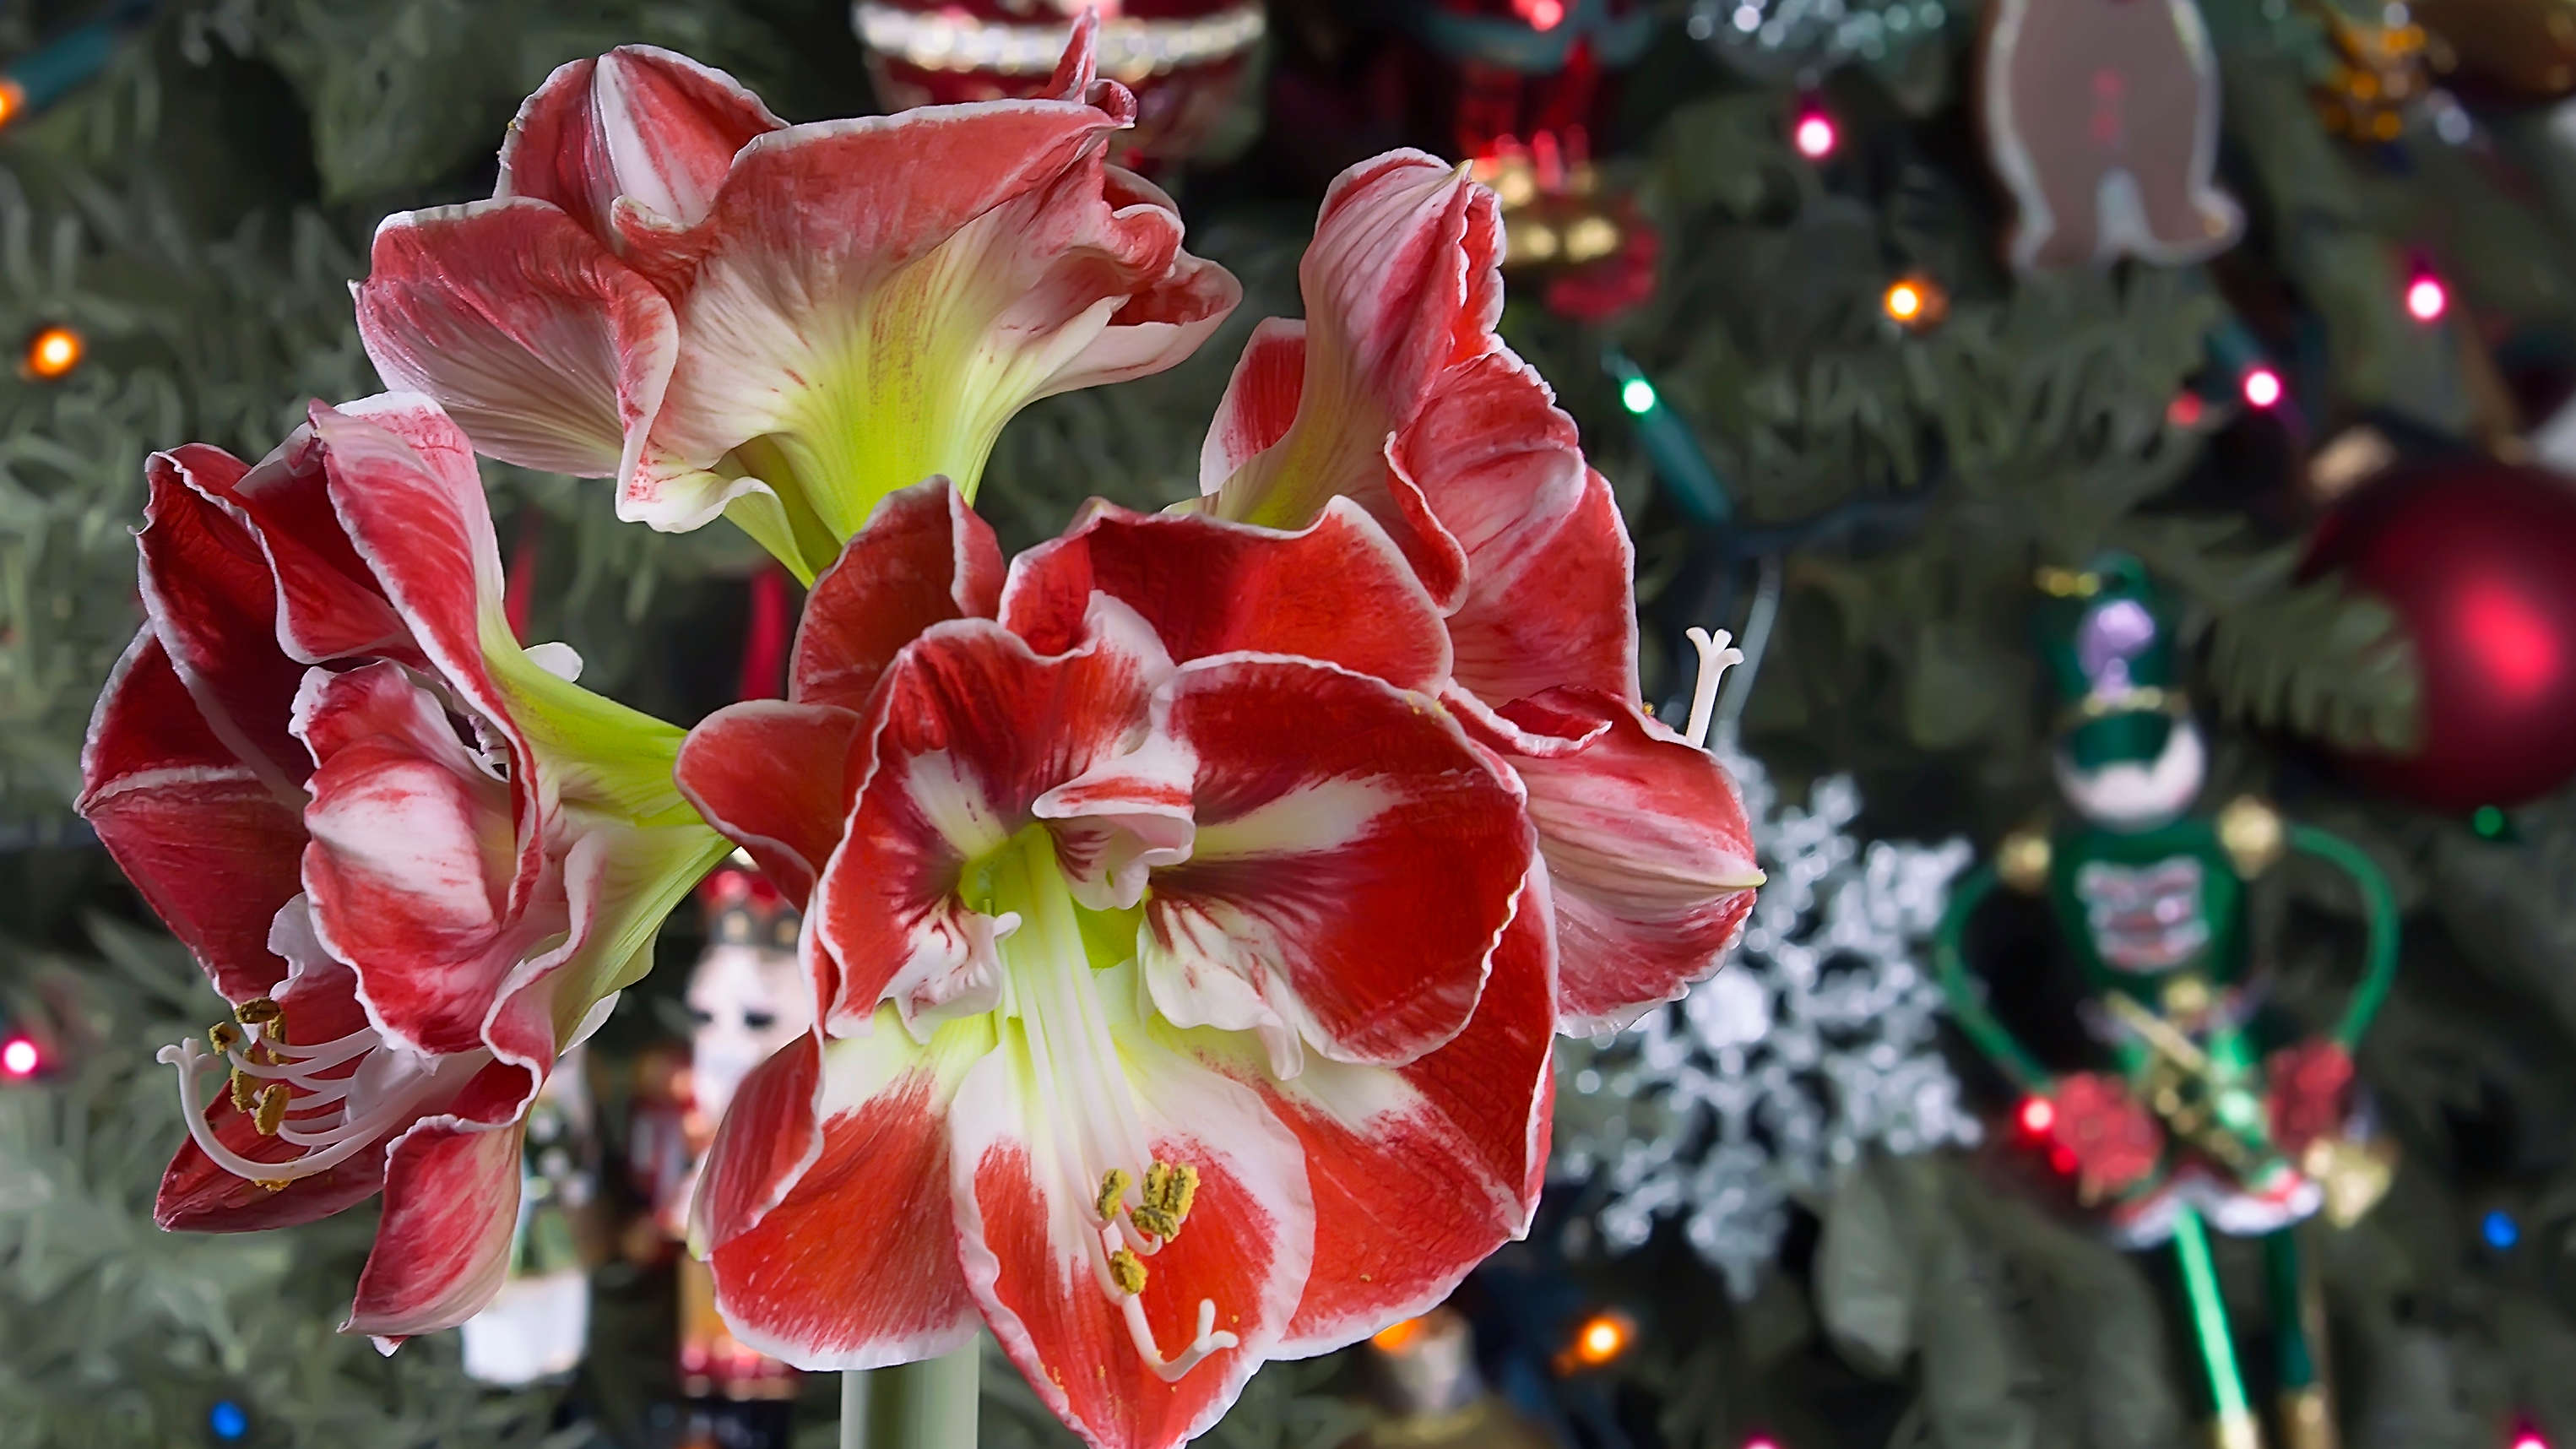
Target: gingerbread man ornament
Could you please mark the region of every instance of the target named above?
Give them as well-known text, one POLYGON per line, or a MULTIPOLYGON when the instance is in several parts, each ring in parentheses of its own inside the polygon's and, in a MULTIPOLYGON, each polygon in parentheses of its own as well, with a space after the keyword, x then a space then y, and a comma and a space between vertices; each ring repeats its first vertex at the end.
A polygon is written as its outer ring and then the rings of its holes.
POLYGON ((2167 266, 2201 260, 2231 245, 2242 229, 2242 212, 2213 181, 2219 130, 2219 82, 2209 36, 2192 0, 1997 0, 1988 10, 1981 77, 1981 112, 1992 160, 2015 200, 2016 218, 2006 245, 2010 262, 2024 271, 2106 263, 2126 254, 2167 266))

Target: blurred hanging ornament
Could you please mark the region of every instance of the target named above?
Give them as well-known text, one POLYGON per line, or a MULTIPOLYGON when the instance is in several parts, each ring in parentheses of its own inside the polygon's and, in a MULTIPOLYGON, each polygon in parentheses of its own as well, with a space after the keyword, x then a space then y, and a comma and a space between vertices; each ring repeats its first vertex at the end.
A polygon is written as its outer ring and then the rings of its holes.
POLYGON ((2462 813, 2528 801, 2576 778, 2576 773, 2576 580, 2576 485, 2548 471, 2476 457, 2394 470, 2357 487, 2325 515, 2308 550, 2307 571, 2341 568, 2349 582, 2388 603, 2411 640, 2420 675, 2421 739, 2411 752, 2344 757, 2355 775, 2378 790, 2432 809, 2462 813))
POLYGON ((1586 132, 1577 127, 1564 133, 1542 131, 1526 144, 1506 136, 1472 161, 1476 177, 1494 190, 1501 205, 1506 243, 1503 266, 1515 286, 1538 286, 1551 311, 1586 321, 1605 321, 1651 298, 1654 289, 1658 239, 1627 189, 1608 185, 1589 158, 1586 132))
POLYGON ((2330 132, 2351 140, 2383 143, 2396 139, 2404 129, 2407 111, 2431 93, 2426 31, 2404 3, 2372 8, 2367 17, 2349 14, 2332 0, 2310 0, 2309 8, 2326 32, 2332 56, 2312 95, 2320 120, 2330 132))
POLYGON ((1033 95, 1046 84, 1062 54, 1069 25, 1087 8, 1099 12, 1098 61, 1100 74, 1129 86, 1138 100, 1137 124, 1115 142, 1122 162, 1151 169, 1179 164, 1204 144, 1235 102, 1267 23, 1260 0, 860 0, 853 8, 853 26, 866 49, 879 100, 888 109, 1033 95))
POLYGON ((1871 1148, 1904 1155, 1977 1138, 1980 1131, 1934 1041, 1942 994, 1922 964, 1923 945, 1943 916, 1951 882, 1972 857, 1964 839, 1931 846, 1854 839, 1860 793, 1847 775, 1818 781, 1805 808, 1781 806, 1766 770, 1721 733, 1715 748, 1739 783, 1768 882, 1726 967, 1679 1002, 1653 1011, 1627 1032, 1590 1043, 1565 1041, 1558 1123, 1558 1173, 1593 1177, 1598 1232, 1618 1252, 1644 1244, 1659 1218, 1679 1219, 1686 1239, 1741 1298, 1750 1295, 1788 1226, 1788 1206, 1871 1148))
POLYGON ((1652 34, 1653 14, 1636 0, 1412 0, 1391 10, 1393 23, 1418 42, 1434 69, 1438 126, 1449 153, 1465 157, 1502 202, 1507 250, 1503 262, 1517 286, 1538 288, 1551 311, 1581 320, 1603 322, 1647 300, 1654 294, 1658 241, 1630 192, 1594 167, 1589 137, 1611 101, 1611 77, 1639 56, 1652 34))
POLYGON ((1997 0, 1987 13, 1979 84, 1986 141, 1993 164, 2014 198, 2016 217, 2005 250, 2013 266, 2026 271, 2105 263, 2125 255, 2168 266, 2203 260, 2232 244, 2242 230, 2242 212, 2213 180, 2219 131, 2219 79, 2208 33, 2191 0, 1997 0))
POLYGON ((1941 40, 1956 27, 1953 0, 1694 0, 1688 23, 1689 34, 1705 43, 1730 67, 1753 80, 1814 79, 1845 64, 1895 62, 1925 42, 1941 40))
POLYGON ((2509 101, 2561 99, 2576 90, 2576 0, 2412 0, 2412 16, 2429 34, 2433 60, 2449 81, 2465 90, 2509 101))
POLYGON ((1652 37, 1654 16, 1640 0, 1410 0, 1392 8, 1394 21, 1434 56, 1450 80, 1448 143, 1454 155, 1479 159, 1547 135, 1580 151, 1579 137, 1597 127, 1609 98, 1608 77, 1636 60, 1652 37))

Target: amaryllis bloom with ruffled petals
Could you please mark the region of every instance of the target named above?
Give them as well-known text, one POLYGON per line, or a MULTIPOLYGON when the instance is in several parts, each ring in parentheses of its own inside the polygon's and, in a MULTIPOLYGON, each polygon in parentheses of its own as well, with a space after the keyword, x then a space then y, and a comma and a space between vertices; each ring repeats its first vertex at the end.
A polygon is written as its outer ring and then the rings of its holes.
MULTIPOLYGON (((1648 716, 1638 692, 1631 546, 1608 483, 1582 459, 1574 426, 1543 381, 1498 338, 1500 226, 1495 196, 1458 168, 1417 152, 1394 152, 1351 168, 1330 189, 1300 271, 1308 318, 1265 321, 1255 330, 1203 448, 1200 509, 1212 516, 1283 528, 1305 527, 1335 498, 1353 499, 1386 527, 1445 616, 1454 669, 1441 694, 1478 740, 1507 759, 1523 783, 1554 892, 1561 1007, 1569 1031, 1619 1026, 1715 971, 1749 911, 1760 880, 1733 784, 1701 748, 1648 716)), ((1699 728, 1720 660, 1704 660, 1699 728)))
POLYGON ((667 51, 631 46, 562 67, 522 106, 501 152, 501 182, 492 200, 392 216, 381 226, 357 301, 361 337, 388 382, 436 396, 488 455, 536 468, 619 479, 619 516, 681 531, 727 513, 805 579, 830 562, 884 494, 941 473, 971 495, 1002 425, 1025 404, 1050 394, 1159 371, 1187 355, 1240 298, 1230 274, 1182 250, 1182 222, 1167 196, 1102 158, 1109 135, 1134 123, 1133 95, 1094 74, 1094 21, 1084 18, 1042 98, 924 108, 895 115, 786 126, 731 78, 667 51))
POLYGON ((161 1054, 178 1068, 189 1136, 163 1178, 155 1213, 163 1227, 233 1232, 309 1221, 383 1191, 385 1212, 346 1328, 390 1338, 453 1325, 474 1314, 500 1285, 518 1205, 522 1114, 559 1052, 596 1024, 616 991, 643 972, 658 923, 727 846, 678 795, 670 774, 681 732, 577 688, 569 649, 520 650, 507 629, 493 528, 466 439, 427 398, 398 394, 311 412, 311 421, 255 467, 201 444, 153 456, 140 554, 147 621, 102 695, 85 750, 82 814, 233 1007, 232 1019, 161 1054))
POLYGON ((1475 1262, 1526 1227, 1544 1168, 1553 1013, 1551 918, 1518 785, 1431 694, 1452 665, 1438 610, 1380 528, 1346 501, 1294 532, 1098 508, 1071 535, 1004 568, 990 532, 943 480, 895 493, 814 590, 794 655, 794 698, 732 706, 691 732, 678 767, 688 795, 807 908, 805 949, 822 1009, 814 1035, 768 1061, 740 1088, 712 1152, 696 1215, 724 1314, 744 1341, 808 1367, 867 1367, 927 1357, 967 1343, 980 1318, 1057 1414, 1101 1449, 1166 1449, 1211 1425, 1261 1361, 1335 1348, 1442 1299, 1475 1262), (1139 576, 1088 540, 1112 527, 1152 537, 1156 553, 1139 576))

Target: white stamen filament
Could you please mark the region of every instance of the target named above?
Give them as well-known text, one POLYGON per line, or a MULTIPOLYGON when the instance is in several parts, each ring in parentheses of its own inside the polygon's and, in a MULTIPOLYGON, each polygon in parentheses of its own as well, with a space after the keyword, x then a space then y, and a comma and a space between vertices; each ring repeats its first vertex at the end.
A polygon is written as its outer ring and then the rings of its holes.
POLYGON ((1130 1294, 1123 1299, 1122 1310, 1134 1346, 1157 1376, 1165 1382, 1176 1382, 1213 1353, 1237 1346, 1239 1339, 1231 1332, 1214 1329, 1215 1306, 1212 1300, 1202 1299, 1199 1304, 1197 1329, 1192 1343, 1179 1357, 1167 1361, 1160 1355, 1145 1317, 1141 1297, 1130 1294))
POLYGON ((1064 1187, 1098 1228, 1090 1264, 1097 1287, 1120 1308, 1138 1356, 1165 1382, 1176 1382, 1209 1355, 1238 1344, 1236 1335, 1214 1329, 1216 1306, 1209 1298, 1199 1302, 1197 1333, 1177 1357, 1165 1358, 1145 1317, 1141 1294, 1125 1290, 1112 1272, 1111 1258, 1123 1251, 1150 1258, 1167 1243, 1137 1226, 1129 1215, 1142 1204, 1141 1185, 1152 1159, 1150 1142, 1106 1018, 1070 894, 1049 836, 1041 829, 1019 842, 1001 874, 1014 891, 1025 924, 1002 947, 1035 1078, 1048 1090, 1057 1121, 1067 1124, 1072 1170, 1064 1187), (1103 1184, 1113 1168, 1129 1179, 1106 1222, 1096 1216, 1103 1184))
POLYGON ((1743 661, 1743 652, 1732 647, 1732 636, 1725 630, 1712 631, 1696 626, 1686 629, 1686 636, 1698 652, 1698 669, 1685 734, 1687 741, 1696 748, 1705 748, 1719 687, 1727 669, 1743 661))
POLYGON ((178 1068, 183 1118, 193 1140, 216 1166, 247 1180, 278 1185, 323 1172, 352 1157, 417 1112, 432 1096, 454 1088, 489 1060, 483 1053, 387 1064, 394 1070, 370 1075, 368 1061, 344 1076, 324 1077, 319 1074, 388 1047, 371 1028, 306 1049, 285 1045, 258 1025, 248 1025, 242 1040, 222 1053, 212 1052, 194 1036, 160 1050, 155 1060, 178 1068), (237 1072, 250 1079, 283 1085, 290 1095, 285 1110, 295 1116, 278 1121, 275 1137, 288 1145, 313 1149, 299 1156, 272 1162, 246 1157, 223 1144, 207 1121, 206 1082, 237 1072), (249 1049, 260 1049, 269 1061, 250 1061, 249 1049), (315 1112, 338 1105, 336 1114, 315 1112))

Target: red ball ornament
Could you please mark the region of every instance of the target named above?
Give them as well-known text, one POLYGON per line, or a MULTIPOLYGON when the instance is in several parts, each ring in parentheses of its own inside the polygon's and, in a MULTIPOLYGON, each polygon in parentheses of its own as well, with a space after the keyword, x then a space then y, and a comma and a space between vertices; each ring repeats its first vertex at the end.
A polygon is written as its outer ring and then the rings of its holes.
POLYGON ((2432 809, 2457 812, 2524 802, 2576 779, 2576 482, 2540 469, 2480 458, 2402 468, 2359 486, 2326 516, 2312 540, 2306 572, 2343 568, 2349 581, 2388 603, 2414 645, 2421 677, 2422 731, 2417 748, 2403 755, 2352 753, 2344 758, 2356 777, 2377 790, 2432 809))
POLYGON ((1235 100, 1266 24, 1262 0, 859 0, 851 12, 881 101, 890 108, 983 101, 1032 95, 1050 78, 1073 21, 1085 8, 1099 12, 1098 73, 1127 85, 1138 99, 1137 123, 1112 144, 1118 160, 1150 169, 1180 163, 1202 144, 1235 100))

